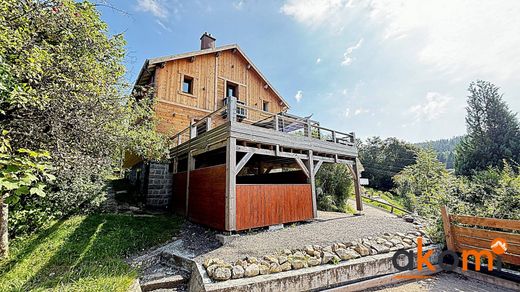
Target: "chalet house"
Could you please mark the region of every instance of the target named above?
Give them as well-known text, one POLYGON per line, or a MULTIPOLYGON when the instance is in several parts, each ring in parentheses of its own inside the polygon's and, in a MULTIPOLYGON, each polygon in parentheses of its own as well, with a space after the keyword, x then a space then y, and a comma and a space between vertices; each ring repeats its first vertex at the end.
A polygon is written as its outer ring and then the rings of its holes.
POLYGON ((130 157, 125 162, 126 166, 133 167, 132 176, 141 180, 148 207, 167 208, 184 215, 190 220, 219 230, 235 231, 312 219, 317 217, 317 205, 315 187, 315 175, 323 163, 341 163, 349 166, 355 181, 357 209, 362 210, 359 182, 360 168, 354 133, 344 133, 322 127, 317 121, 287 113, 289 106, 287 102, 246 55, 237 44, 215 47, 215 38, 205 32, 201 38, 201 49, 197 51, 146 60, 135 84, 136 88, 153 85, 157 101, 156 112, 160 121, 157 130, 171 137, 170 164, 144 163, 130 157))

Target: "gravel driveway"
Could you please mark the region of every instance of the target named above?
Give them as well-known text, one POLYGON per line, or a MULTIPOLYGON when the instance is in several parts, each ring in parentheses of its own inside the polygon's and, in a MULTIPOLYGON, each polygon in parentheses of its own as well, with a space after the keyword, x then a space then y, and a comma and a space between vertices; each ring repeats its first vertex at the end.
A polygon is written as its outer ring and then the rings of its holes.
MULTIPOLYGON (((197 261, 202 262, 205 258, 216 257, 229 261, 233 261, 248 255, 251 256, 260 256, 285 249, 303 248, 304 245, 311 244, 318 244, 324 246, 339 242, 347 242, 360 238, 370 236, 380 235, 386 232, 400 232, 404 233, 417 230, 416 226, 403 220, 393 215, 364 204, 364 216, 355 216, 346 214, 330 212, 319 212, 319 219, 309 223, 290 226, 280 230, 268 232, 264 231, 241 235, 231 242, 223 246, 216 248, 213 241, 205 243, 214 247, 208 250, 196 257, 197 261)), ((190 234, 195 237, 195 231, 190 234)), ((210 239, 206 235, 205 239, 210 239)))

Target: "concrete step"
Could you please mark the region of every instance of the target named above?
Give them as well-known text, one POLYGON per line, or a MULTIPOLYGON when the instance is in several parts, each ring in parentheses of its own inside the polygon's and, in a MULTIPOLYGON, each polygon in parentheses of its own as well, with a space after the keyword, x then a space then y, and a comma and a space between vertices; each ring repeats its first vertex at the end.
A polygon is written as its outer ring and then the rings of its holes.
POLYGON ((152 291, 156 291, 160 289, 170 289, 168 291, 186 291, 186 285, 188 281, 190 276, 189 272, 167 263, 160 262, 150 266, 141 272, 141 276, 139 280, 141 289, 143 292, 152 291))
POLYGON ((184 276, 180 275, 174 275, 172 276, 167 276, 143 282, 142 281, 140 285, 143 292, 154 291, 185 291, 186 287, 186 283, 190 280, 184 276))

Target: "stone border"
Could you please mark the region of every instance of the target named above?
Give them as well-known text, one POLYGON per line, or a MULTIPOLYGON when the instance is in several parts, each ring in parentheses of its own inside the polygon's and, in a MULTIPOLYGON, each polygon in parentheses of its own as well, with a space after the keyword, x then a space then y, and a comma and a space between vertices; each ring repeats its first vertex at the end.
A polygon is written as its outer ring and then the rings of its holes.
POLYGON ((347 261, 367 256, 387 253, 394 251, 413 248, 417 246, 418 238, 422 238, 423 245, 428 245, 432 242, 425 235, 424 231, 418 231, 405 234, 398 232, 394 234, 386 233, 377 237, 367 237, 350 242, 340 242, 327 246, 323 247, 319 245, 307 245, 301 249, 296 249, 292 250, 286 249, 275 254, 266 255, 261 259, 254 257, 248 257, 238 260, 234 263, 229 263, 217 258, 210 258, 205 260, 203 266, 210 279, 214 281, 226 281, 232 279, 246 278, 277 273, 329 264, 337 264, 343 261, 347 261))
MULTIPOLYGON (((355 283, 359 283, 367 279, 376 279, 379 277, 400 273, 392 264, 392 258, 396 252, 390 252, 383 254, 377 254, 341 262, 337 264, 326 264, 298 270, 291 270, 286 272, 266 275, 259 277, 242 278, 225 281, 215 282, 210 279, 202 265, 196 264, 197 268, 193 270, 189 291, 213 291, 224 292, 241 290, 239 291, 307 291, 311 290, 334 288, 355 283)), ((434 266, 441 251, 440 247, 436 245, 431 245, 424 248, 424 252, 433 250, 431 262, 434 266)), ((405 264, 407 259, 400 257, 398 261, 401 265, 405 264)), ((414 257, 414 267, 416 267, 416 260, 414 257)), ((416 252, 417 248, 413 248, 412 251, 416 252)))

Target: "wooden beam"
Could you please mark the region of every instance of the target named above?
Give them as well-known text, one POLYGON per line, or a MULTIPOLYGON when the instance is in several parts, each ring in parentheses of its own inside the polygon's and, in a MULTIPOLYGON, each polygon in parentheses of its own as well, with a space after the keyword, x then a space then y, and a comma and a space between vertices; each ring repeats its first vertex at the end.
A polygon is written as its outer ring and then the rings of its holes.
POLYGON ((356 159, 356 162, 352 165, 348 165, 348 167, 352 174, 354 181, 354 187, 356 199, 356 209, 361 212, 363 209, 361 194, 360 175, 359 171, 358 170, 358 164, 360 163, 358 159, 356 159))
POLYGON ((453 239, 450 217, 448 213, 447 208, 446 206, 442 206, 441 211, 441 212, 443 223, 444 232, 446 240, 446 245, 449 250, 455 251, 455 247, 453 239))
POLYGON ((318 160, 315 166, 314 165, 314 169, 313 173, 315 177, 316 175, 323 163, 323 160, 318 160))
POLYGON ((285 152, 278 150, 278 151, 275 149, 279 147, 277 147, 273 150, 267 149, 263 149, 252 147, 237 145, 236 147, 236 151, 239 152, 252 152, 256 154, 257 154, 280 157, 289 158, 295 158, 297 157, 301 159, 307 159, 308 156, 304 154, 294 153, 285 152))
POLYGON ((253 152, 249 152, 245 154, 245 155, 240 161, 237 165, 235 171, 235 175, 239 175, 238 174, 241 170, 254 154, 253 152))
POLYGON ((187 218, 189 218, 189 211, 188 213, 189 207, 189 196, 190 176, 190 172, 193 168, 194 170, 194 160, 192 155, 192 151, 190 151, 189 153, 188 151, 187 162, 187 166, 186 181, 186 185, 185 204, 185 213, 187 218))
POLYGON ((311 178, 311 175, 308 169, 305 165, 301 159, 302 158, 296 157, 294 157, 294 158, 302 170, 308 178, 311 178))
POLYGON ((227 142, 226 153, 226 186, 225 209, 225 231, 232 231, 236 230, 236 146, 236 138, 230 137, 227 142))
POLYGON ((313 151, 309 150, 308 158, 307 163, 309 176, 308 174, 308 181, 311 185, 312 206, 313 212, 313 218, 317 218, 317 200, 315 184, 315 174, 313 156, 313 151))

